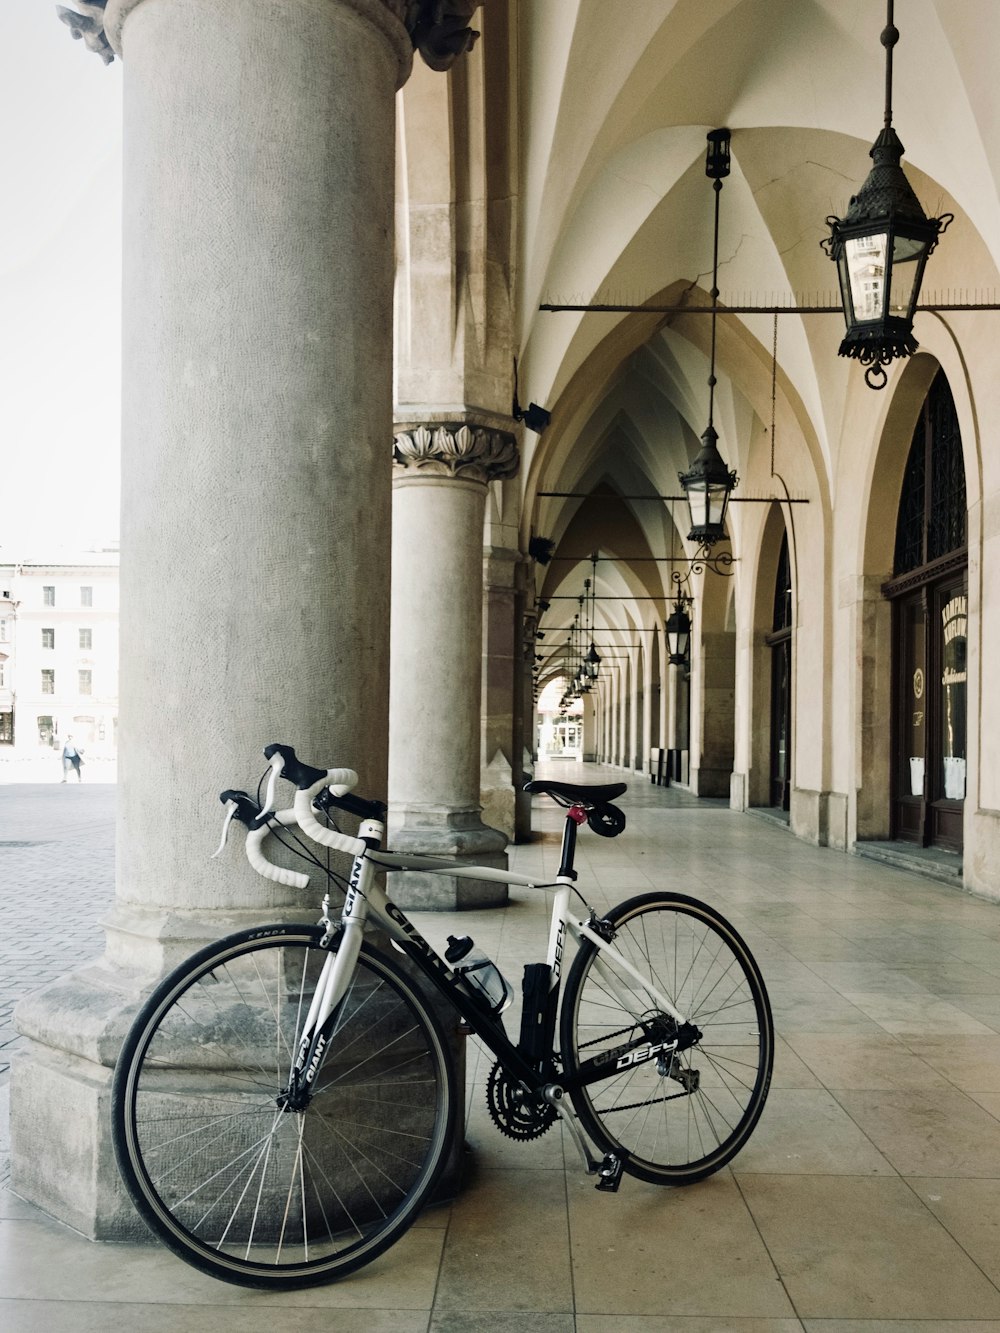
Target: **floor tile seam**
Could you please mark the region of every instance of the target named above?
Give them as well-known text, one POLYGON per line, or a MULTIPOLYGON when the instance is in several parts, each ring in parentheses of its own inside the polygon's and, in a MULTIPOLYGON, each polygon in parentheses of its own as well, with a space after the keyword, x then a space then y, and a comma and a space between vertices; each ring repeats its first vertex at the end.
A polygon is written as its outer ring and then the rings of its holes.
MULTIPOLYGON (((1000 1283, 991 1278, 943 1219, 933 1212, 928 1203, 920 1194, 912 1181, 920 1177, 912 1177, 901 1175, 901 1179, 923 1208, 937 1225, 948 1235, 959 1249, 996 1292, 1000 1295, 1000 1283)), ((929 1177, 941 1179, 969 1179, 961 1177, 929 1177)))
MULTIPOLYGON (((837 984, 815 971, 815 964, 833 963, 838 960, 823 960, 817 959, 810 962, 797 957, 791 949, 785 949, 795 961, 809 972, 814 977, 824 985, 832 989, 843 1000, 850 1004, 852 1003, 846 996, 845 992, 841 990, 837 984)), ((890 971, 893 969, 882 969, 886 971, 890 971)), ((927 994, 934 994, 932 991, 927 994)), ((765 968, 761 968, 763 973, 765 968)), ((867 960, 858 960, 862 962, 867 960)), ((854 991, 855 994, 860 992, 854 991)), ((777 941, 775 943, 781 943, 777 941)), ((766 983, 766 974, 765 981, 766 983)))
MULTIPOLYGON (((574 1331, 577 1326, 577 1315, 578 1307, 577 1298, 576 1269, 574 1261, 574 1249, 572 1215, 569 1178, 570 1170, 566 1158, 566 1135, 563 1139, 563 1190, 566 1224, 568 1270, 571 1309, 574 1331)), ((575 1115, 575 1108, 567 1108, 566 1115, 575 1115)), ((577 1169, 582 1169, 578 1162, 577 1169)))
MULTIPOLYGON (((803 1062, 820 1085, 820 1089, 830 1097, 834 1103, 855 1127, 872 1149, 886 1164, 898 1178, 905 1179, 903 1174, 860 1124, 840 1098, 838 1092, 849 1094, 859 1092, 893 1092, 902 1091, 909 1092, 909 1089, 853 1089, 849 1088, 837 1089, 825 1081, 821 1076, 795 1048, 789 1043, 794 1054, 803 1062)), ((889 1033, 894 1043, 904 1049, 906 1053, 917 1059, 921 1059, 897 1037, 893 1034, 889 1033)), ((824 1173, 812 1172, 803 1175, 826 1176, 833 1176, 840 1177, 842 1173, 834 1172, 828 1172, 824 1173)), ((930 1074, 938 1073, 925 1061, 921 1060, 922 1064, 926 1065, 930 1074)), ((854 1178, 870 1178, 869 1176, 854 1178)), ((886 1175, 878 1178, 886 1179, 886 1175)), ((757 1174, 769 1174, 767 1173, 753 1173, 757 1174)))
POLYGON ((743 1189, 737 1171, 731 1167, 729 1172, 747 1215, 760 1241, 762 1247, 771 1265, 775 1278, 780 1283, 790 1309, 803 1328, 802 1317, 797 1308, 795 1301, 775 1258, 743 1189))
MULTIPOLYGON (((872 1148, 887 1164, 897 1179, 906 1182, 907 1178, 905 1174, 875 1142, 837 1095, 837 1090, 830 1088, 825 1089, 859 1132, 872 1148)), ((962 1093, 964 1099, 979 1110, 986 1111, 981 1107, 967 1094, 962 1093)), ((904 1089, 890 1089, 889 1092, 903 1092, 912 1097, 912 1090, 904 1089)), ((855 1092, 864 1090, 841 1089, 841 1091, 849 1094, 855 1092)), ((866 1090, 870 1092, 883 1092, 887 1090, 866 1090)), ((960 1088, 952 1090, 961 1092, 960 1088)))

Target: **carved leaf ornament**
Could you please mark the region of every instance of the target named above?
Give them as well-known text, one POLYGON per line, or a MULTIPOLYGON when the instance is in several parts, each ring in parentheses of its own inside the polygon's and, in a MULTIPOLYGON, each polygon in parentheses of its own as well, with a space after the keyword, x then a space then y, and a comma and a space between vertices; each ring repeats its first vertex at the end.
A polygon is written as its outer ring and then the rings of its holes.
POLYGON ((519 457, 516 442, 512 434, 496 429, 473 427, 463 423, 432 426, 421 425, 399 431, 394 436, 393 456, 396 467, 417 469, 441 476, 464 477, 485 482, 515 476, 518 469, 519 457))
MULTIPOLYGON (((429 67, 437 71, 447 71, 460 56, 471 50, 480 34, 469 26, 469 21, 483 0, 384 0, 387 6, 402 18, 415 48, 429 67)), ((112 63, 116 56, 105 33, 105 12, 107 0, 74 0, 74 8, 56 6, 58 18, 68 26, 74 39, 81 40, 107 64, 112 63)))

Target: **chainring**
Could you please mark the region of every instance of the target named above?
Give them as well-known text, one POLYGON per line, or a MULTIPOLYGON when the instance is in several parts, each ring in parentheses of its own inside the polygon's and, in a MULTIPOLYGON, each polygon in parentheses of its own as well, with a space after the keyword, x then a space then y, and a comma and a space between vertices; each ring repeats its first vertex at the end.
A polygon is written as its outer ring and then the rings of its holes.
POLYGON ((510 1079, 498 1061, 492 1068, 487 1084, 486 1093, 487 1105, 490 1115, 500 1132, 509 1138, 519 1141, 528 1141, 538 1138, 548 1130, 558 1117, 555 1107, 546 1103, 531 1103, 521 1087, 510 1079))

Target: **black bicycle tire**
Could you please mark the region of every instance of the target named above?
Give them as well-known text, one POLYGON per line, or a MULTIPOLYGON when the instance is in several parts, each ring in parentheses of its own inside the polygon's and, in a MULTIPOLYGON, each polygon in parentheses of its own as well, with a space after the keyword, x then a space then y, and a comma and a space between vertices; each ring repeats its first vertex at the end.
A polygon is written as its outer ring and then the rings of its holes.
MULTIPOLYGON (((763 1110, 771 1080, 774 1052, 774 1029, 770 1005, 762 975, 746 943, 732 925, 714 909, 699 900, 670 892, 656 892, 629 898, 608 912, 605 919, 617 930, 654 909, 685 917, 721 938, 742 970, 757 1026, 758 1055, 752 1085, 735 1124, 727 1134, 697 1158, 684 1162, 656 1161, 616 1137, 605 1121, 611 1111, 634 1109, 624 1096, 602 1114, 594 1103, 605 1083, 570 1090, 571 1101, 582 1124, 600 1150, 620 1157, 627 1173, 652 1183, 676 1185, 694 1183, 718 1171, 740 1151, 754 1129, 763 1110)), ((560 1042, 566 1080, 570 1083, 581 1061, 596 1052, 592 1049, 580 1056, 578 1035, 581 1009, 590 968, 598 952, 596 945, 584 940, 568 973, 560 1014, 560 1042)), ((707 1048, 693 1047, 689 1059, 712 1060, 707 1048)), ((609 1043, 625 1044, 630 1037, 620 1031, 609 1043)), ((649 1096, 647 1105, 668 1104, 666 1098, 649 1096)), ((709 1121, 719 1120, 718 1106, 709 1112, 709 1121)), ((698 1025, 699 1013, 690 1015, 698 1025)), ((670 1138, 664 1127, 663 1139, 670 1138)))
MULTIPOLYGON (((315 949, 324 933, 320 926, 276 925, 241 931, 204 947, 177 967, 157 985, 137 1014, 119 1054, 112 1086, 112 1137, 121 1177, 139 1213, 156 1238, 193 1267, 238 1285, 274 1290, 289 1290, 337 1280, 373 1261, 399 1239, 416 1218, 441 1176, 453 1139, 456 1109, 455 1071, 442 1024, 425 997, 395 961, 364 943, 358 965, 391 986, 412 1012, 414 1026, 421 1026, 437 1087, 432 1138, 412 1186, 383 1227, 337 1253, 284 1265, 265 1264, 220 1253, 193 1234, 159 1195, 145 1160, 136 1121, 136 1089, 148 1048, 167 1016, 198 982, 235 959, 284 946, 315 949)), ((305 1195, 305 1165, 301 1165, 302 1189, 305 1195)))

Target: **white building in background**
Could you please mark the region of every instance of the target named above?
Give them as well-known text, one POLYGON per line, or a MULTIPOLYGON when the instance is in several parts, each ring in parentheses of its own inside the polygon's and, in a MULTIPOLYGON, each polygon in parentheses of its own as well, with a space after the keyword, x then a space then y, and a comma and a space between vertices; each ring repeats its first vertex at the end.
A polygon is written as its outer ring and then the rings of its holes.
POLYGON ((83 750, 95 755, 114 755, 117 743, 118 697, 118 554, 116 549, 60 555, 48 560, 0 561, 0 753, 29 754, 45 748, 60 748, 69 735, 83 750))

